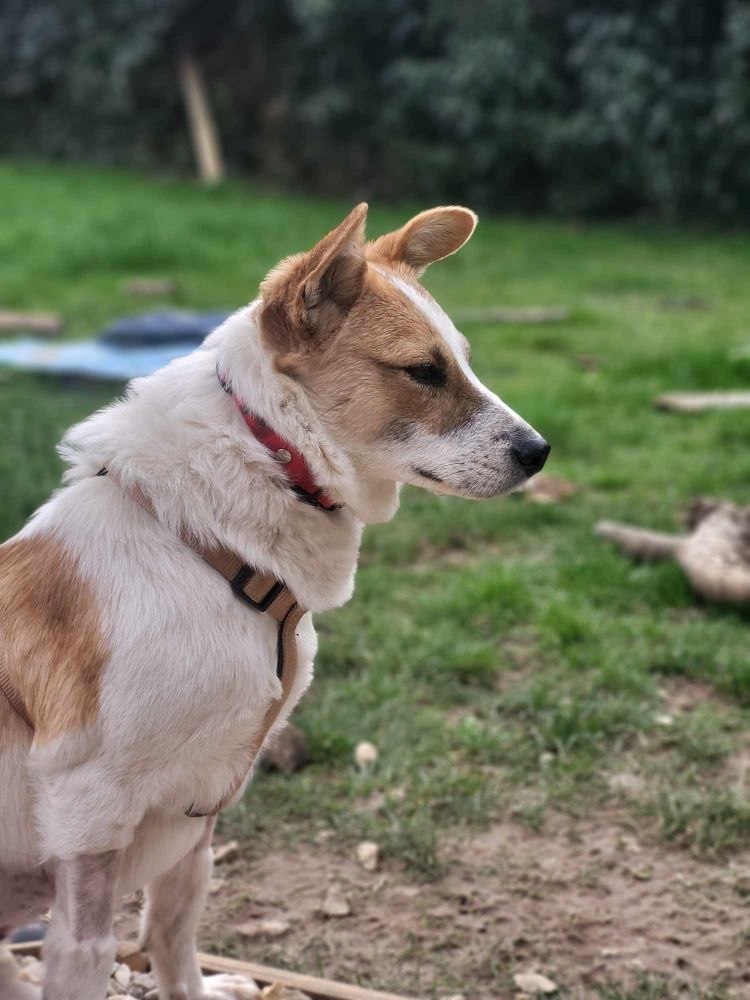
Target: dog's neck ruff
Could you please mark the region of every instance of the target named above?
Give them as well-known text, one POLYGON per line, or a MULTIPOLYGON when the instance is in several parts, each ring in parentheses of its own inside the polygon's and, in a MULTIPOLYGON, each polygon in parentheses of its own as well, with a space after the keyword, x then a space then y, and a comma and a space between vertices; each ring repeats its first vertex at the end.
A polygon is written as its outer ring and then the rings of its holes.
POLYGON ((316 482, 308 463, 300 451, 290 442, 275 431, 261 418, 255 414, 234 394, 231 381, 225 378, 217 366, 217 376, 220 386, 230 397, 237 407, 246 425, 255 438, 265 447, 282 466, 292 485, 293 492, 303 502, 326 511, 334 511, 340 508, 341 504, 336 503, 316 482))

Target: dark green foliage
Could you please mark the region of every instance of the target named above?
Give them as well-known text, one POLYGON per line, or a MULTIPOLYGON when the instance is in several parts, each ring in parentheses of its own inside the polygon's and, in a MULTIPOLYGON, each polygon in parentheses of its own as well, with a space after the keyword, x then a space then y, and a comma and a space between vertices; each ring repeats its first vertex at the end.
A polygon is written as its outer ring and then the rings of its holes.
POLYGON ((6 151, 48 156, 187 167, 190 157, 176 77, 177 54, 187 47, 204 66, 229 161, 236 170, 254 170, 292 184, 328 192, 468 201, 476 206, 507 209, 550 209, 569 214, 656 212, 664 216, 734 219, 750 208, 750 5, 744 0, 464 0, 218 0, 210 5, 181 0, 7 0, 0 8, 0 131, 6 151))

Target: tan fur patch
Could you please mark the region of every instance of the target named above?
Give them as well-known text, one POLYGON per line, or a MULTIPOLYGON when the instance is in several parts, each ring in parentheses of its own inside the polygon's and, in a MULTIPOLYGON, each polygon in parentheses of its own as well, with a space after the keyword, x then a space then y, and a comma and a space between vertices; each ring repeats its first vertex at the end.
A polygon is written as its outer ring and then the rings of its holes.
POLYGON ((95 600, 88 585, 79 575, 75 561, 56 540, 48 537, 31 537, 7 542, 0 546, 0 638, 10 681, 22 699, 33 723, 37 742, 44 743, 69 730, 81 728, 92 723, 98 713, 100 677, 108 652, 99 624, 95 600))
MULTIPOLYGON (((400 438, 416 425, 434 434, 445 434, 465 423, 485 404, 482 395, 468 379, 440 334, 415 304, 409 301, 378 269, 370 267, 367 271, 364 290, 342 322, 338 331, 316 351, 296 360, 296 373, 318 397, 322 410, 334 412, 339 425, 345 424, 360 440, 372 440, 378 437, 400 438), (430 363, 439 357, 445 369, 445 386, 432 389, 415 384, 404 371, 404 367, 430 363)), ((392 272, 405 280, 409 269, 395 267, 392 272)))

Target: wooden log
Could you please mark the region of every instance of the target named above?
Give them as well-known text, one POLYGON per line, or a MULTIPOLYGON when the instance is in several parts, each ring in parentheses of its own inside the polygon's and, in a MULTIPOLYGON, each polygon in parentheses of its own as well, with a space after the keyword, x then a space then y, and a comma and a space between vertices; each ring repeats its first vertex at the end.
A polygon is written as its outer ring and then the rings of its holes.
POLYGON ((225 170, 215 122, 210 106, 207 91, 198 65, 189 53, 185 52, 180 57, 178 63, 179 80, 188 121, 193 149, 198 166, 199 175, 204 184, 216 184, 224 178, 225 170))
POLYGON ((750 408, 750 391, 736 390, 729 391, 699 392, 680 392, 664 394, 656 398, 654 402, 658 408, 682 413, 696 413, 714 410, 741 409, 750 408))
POLYGON ((457 322, 481 322, 503 324, 529 325, 560 322, 570 319, 570 310, 562 306, 544 307, 533 306, 525 307, 515 307, 494 306, 485 308, 474 308, 458 309, 453 313, 457 322))
POLYGON ((144 297, 169 296, 178 292, 180 288, 179 282, 174 279, 168 278, 134 278, 125 282, 123 286, 123 291, 130 296, 144 297))
POLYGON ((59 335, 63 329, 64 324, 62 319, 58 314, 45 312, 32 312, 9 310, 0 310, 0 333, 32 332, 43 336, 52 337, 59 335))

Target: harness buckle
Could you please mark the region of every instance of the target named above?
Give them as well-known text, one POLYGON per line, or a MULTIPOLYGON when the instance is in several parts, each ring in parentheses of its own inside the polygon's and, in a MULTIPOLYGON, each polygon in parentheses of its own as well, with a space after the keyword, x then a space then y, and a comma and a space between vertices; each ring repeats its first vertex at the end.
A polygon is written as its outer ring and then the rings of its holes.
POLYGON ((244 589, 245 585, 256 575, 257 571, 244 564, 231 581, 230 585, 235 594, 257 611, 264 612, 270 607, 284 589, 285 584, 277 580, 272 584, 266 594, 257 600, 251 597, 244 589))

